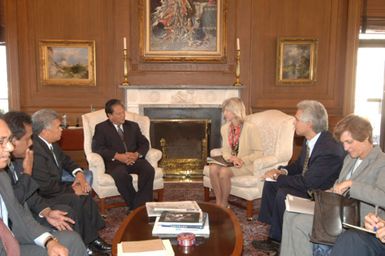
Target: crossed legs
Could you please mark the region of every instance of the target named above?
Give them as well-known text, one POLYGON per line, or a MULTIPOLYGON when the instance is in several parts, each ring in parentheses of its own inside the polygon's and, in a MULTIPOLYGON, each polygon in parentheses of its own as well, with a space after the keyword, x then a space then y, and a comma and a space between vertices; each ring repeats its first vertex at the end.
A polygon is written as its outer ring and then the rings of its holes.
POLYGON ((210 181, 216 197, 216 204, 221 206, 223 207, 227 207, 228 205, 228 198, 230 193, 231 187, 231 177, 233 177, 233 173, 232 172, 229 168, 220 166, 215 164, 211 164, 210 167, 210 181))

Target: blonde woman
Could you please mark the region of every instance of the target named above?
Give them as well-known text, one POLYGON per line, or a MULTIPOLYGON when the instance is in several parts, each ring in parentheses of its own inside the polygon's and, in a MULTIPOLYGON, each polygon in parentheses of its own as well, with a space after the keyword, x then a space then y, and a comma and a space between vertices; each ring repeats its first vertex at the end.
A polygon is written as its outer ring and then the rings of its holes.
POLYGON ((245 120, 246 114, 244 104, 240 98, 229 98, 223 102, 222 107, 223 115, 226 122, 221 128, 222 144, 222 150, 223 158, 227 161, 233 163, 234 167, 226 167, 215 164, 210 164, 210 179, 216 198, 216 204, 224 207, 228 207, 228 199, 231 187, 231 177, 236 176, 252 174, 253 162, 256 159, 262 156, 262 152, 260 138, 257 129, 255 125, 245 120))

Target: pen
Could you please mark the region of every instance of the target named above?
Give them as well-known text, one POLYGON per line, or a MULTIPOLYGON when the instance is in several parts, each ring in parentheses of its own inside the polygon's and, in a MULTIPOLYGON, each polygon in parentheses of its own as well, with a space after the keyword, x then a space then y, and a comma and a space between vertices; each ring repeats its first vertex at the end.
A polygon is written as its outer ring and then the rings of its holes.
MULTIPOLYGON (((378 205, 375 205, 375 211, 374 212, 375 216, 378 216, 378 205)), ((376 232, 377 232, 377 226, 374 226, 373 231, 376 232)))

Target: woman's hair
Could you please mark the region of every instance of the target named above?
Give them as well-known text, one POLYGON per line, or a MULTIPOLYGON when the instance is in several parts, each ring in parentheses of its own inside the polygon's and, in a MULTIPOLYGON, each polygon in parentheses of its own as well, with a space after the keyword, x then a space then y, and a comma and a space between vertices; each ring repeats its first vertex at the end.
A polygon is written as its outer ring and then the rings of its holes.
POLYGON ((246 112, 245 107, 243 102, 240 98, 236 97, 232 97, 234 98, 229 98, 225 100, 222 104, 222 111, 226 111, 225 110, 232 112, 235 116, 240 122, 244 122, 244 121, 246 117, 246 112))
POLYGON ((370 143, 372 143, 372 127, 369 121, 366 119, 362 117, 352 114, 350 114, 339 121, 336 125, 334 131, 334 137, 338 140, 340 140, 341 135, 346 131, 348 131, 351 135, 353 139, 362 142, 366 140, 367 138, 370 143))
POLYGON ((297 109, 302 111, 303 112, 300 118, 301 121, 306 122, 311 122, 313 131, 317 133, 325 131, 329 130, 328 129, 328 115, 326 110, 322 103, 312 100, 306 100, 299 102, 297 105, 297 109))

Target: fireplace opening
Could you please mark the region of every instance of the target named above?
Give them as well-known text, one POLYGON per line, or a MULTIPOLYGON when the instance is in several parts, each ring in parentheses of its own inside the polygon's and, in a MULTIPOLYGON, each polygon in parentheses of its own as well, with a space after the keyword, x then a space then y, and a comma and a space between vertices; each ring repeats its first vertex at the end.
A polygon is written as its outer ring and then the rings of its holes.
POLYGON ((208 151, 208 144, 210 136, 211 120, 205 119, 151 119, 150 135, 152 147, 162 150, 162 158, 159 163, 159 166, 163 168, 163 171, 166 178, 171 178, 184 176, 185 177, 197 178, 202 177, 202 170, 206 162, 208 151))
POLYGON ((206 164, 206 159, 211 149, 220 147, 221 143, 220 134, 221 119, 222 115, 221 108, 213 107, 144 107, 143 110, 144 115, 149 116, 151 121, 150 132, 151 143, 152 147, 162 151, 162 158, 158 165, 162 167, 165 178, 171 178, 191 179, 202 178, 204 165, 206 164))

